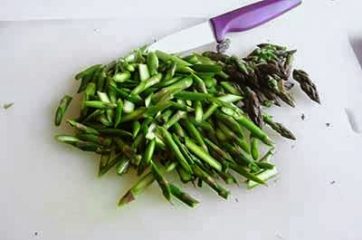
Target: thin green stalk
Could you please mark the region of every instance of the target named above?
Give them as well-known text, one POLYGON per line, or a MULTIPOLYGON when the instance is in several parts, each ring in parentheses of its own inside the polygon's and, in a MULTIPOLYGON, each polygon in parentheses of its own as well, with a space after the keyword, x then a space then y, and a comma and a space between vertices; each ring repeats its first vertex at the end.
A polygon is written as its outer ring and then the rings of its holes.
MULTIPOLYGON (((121 197, 118 203, 118 206, 123 206, 134 200, 138 196, 150 185, 154 182, 155 179, 152 173, 153 172, 149 172, 143 176, 136 184, 131 187, 123 197, 121 197)), ((165 172, 169 172, 174 170, 176 168, 177 164, 173 163, 166 167, 165 172)))
POLYGON ((217 192, 219 196, 224 197, 222 198, 227 199, 229 194, 229 191, 220 185, 209 175, 198 166, 197 165, 193 165, 193 169, 194 173, 210 186, 211 188, 217 192))
POLYGON ((229 153, 228 153, 223 150, 217 145, 210 140, 206 138, 205 141, 212 151, 214 152, 222 158, 226 160, 232 160, 232 158, 229 153))
POLYGON ((155 93, 151 101, 156 103, 161 101, 170 99, 176 93, 188 88, 192 85, 193 81, 191 77, 186 77, 162 89, 155 93))
POLYGON ((62 98, 58 107, 56 111, 55 120, 55 125, 58 126, 60 125, 64 116, 64 115, 67 110, 69 106, 71 101, 72 101, 72 97, 71 97, 67 95, 62 98))
POLYGON ((83 151, 86 151, 100 153, 108 152, 108 149, 107 149, 100 145, 92 142, 88 142, 80 140, 77 138, 73 136, 65 135, 57 135, 56 138, 59 141, 73 146, 83 151))
POLYGON ((243 138, 238 136, 223 123, 222 122, 218 122, 218 125, 220 129, 225 135, 227 138, 231 139, 241 147, 245 152, 250 153, 250 145, 243 138))
POLYGON ((94 75, 94 76, 96 79, 97 90, 99 91, 103 91, 105 84, 107 75, 106 74, 104 70, 105 69, 103 69, 99 71, 99 73, 94 75))
POLYGON ((98 118, 99 116, 104 114, 105 112, 105 110, 101 109, 97 109, 95 110, 83 119, 83 122, 88 122, 98 118))
POLYGON ((228 92, 235 95, 240 95, 240 91, 233 86, 232 83, 231 83, 227 81, 223 81, 219 83, 221 84, 220 85, 228 92))
POLYGON ((134 121, 132 125, 132 135, 134 139, 138 134, 141 129, 141 123, 138 121, 134 121))
POLYGON ((170 190, 172 195, 174 196, 182 202, 191 207, 192 207, 196 206, 199 202, 199 201, 195 199, 191 196, 185 192, 184 192, 179 188, 175 185, 173 184, 169 184, 170 190))
POLYGON ((217 109, 219 106, 216 104, 214 103, 210 105, 209 108, 208 107, 206 111, 203 115, 203 119, 204 121, 208 119, 217 109))
POLYGON ((198 76, 196 74, 192 74, 192 76, 194 80, 195 86, 196 84, 197 89, 203 93, 208 93, 206 86, 203 80, 204 79, 202 79, 198 76))
POLYGON ((115 113, 114 126, 117 128, 120 123, 122 118, 123 108, 123 103, 122 99, 118 98, 120 99, 117 99, 117 106, 115 110, 115 113))
POLYGON ((110 84, 110 88, 112 88, 120 97, 129 101, 136 104, 142 103, 143 101, 141 97, 136 95, 131 95, 129 91, 128 93, 125 89, 119 88, 114 84, 110 84))
POLYGON ((238 137, 238 138, 243 139, 244 137, 244 133, 243 129, 234 118, 225 114, 220 111, 217 111, 215 114, 218 119, 219 119, 231 129, 238 137))
MULTIPOLYGON (((188 163, 191 165, 195 164, 194 163, 194 160, 190 152, 185 145, 181 142, 180 137, 179 137, 175 134, 172 135, 174 141, 178 147, 188 163)), ((190 172, 189 174, 191 174, 190 172)))
POLYGON ((179 120, 184 118, 186 116, 186 112, 182 111, 178 111, 164 124, 164 128, 168 129, 178 122, 179 120))
POLYGON ((147 89, 161 81, 162 75, 163 74, 156 74, 149 78, 140 82, 138 86, 132 90, 131 94, 136 95, 138 95, 147 89))
POLYGON ((101 164, 99 169, 98 176, 100 177, 106 174, 106 173, 120 162, 121 162, 124 157, 120 154, 116 156, 111 160, 112 161, 107 162, 107 164, 103 166, 101 164))
POLYGON ((201 101, 196 101, 195 104, 195 121, 197 122, 201 122, 203 118, 203 110, 201 101))
POLYGON ((151 162, 151 166, 152 172, 154 176, 154 177, 159 185, 165 198, 169 201, 171 200, 171 193, 170 188, 168 182, 161 172, 161 171, 157 165, 158 164, 154 164, 156 163, 151 162))
POLYGON ((184 155, 181 152, 177 145, 174 141, 171 134, 164 128, 163 127, 159 127, 159 129, 165 141, 168 146, 172 151, 172 152, 178 160, 180 164, 184 169, 184 170, 188 172, 192 172, 192 170, 184 155))
POLYGON ((154 139, 148 143, 143 156, 139 169, 142 171, 148 166, 149 166, 152 160, 155 149, 156 144, 156 140, 154 139))
POLYGON ((77 74, 76 73, 75 79, 77 80, 81 79, 85 76, 93 73, 97 70, 103 65, 99 64, 95 64, 97 65, 93 65, 82 71, 77 74))
POLYGON ((128 172, 129 166, 130 168, 130 163, 129 159, 128 159, 125 157, 124 156, 120 162, 119 161, 116 167, 116 171, 119 176, 121 176, 128 172))
POLYGON ((154 182, 155 179, 152 173, 150 171, 149 173, 144 175, 132 188, 128 190, 126 194, 119 200, 118 205, 119 206, 123 206, 129 203, 134 200, 139 195, 150 185, 154 182))
POLYGON ((113 108, 117 107, 117 105, 113 103, 108 103, 100 101, 92 100, 94 101, 85 101, 84 104, 85 107, 93 108, 104 109, 113 108))
POLYGON ((141 107, 137 109, 132 112, 129 113, 124 115, 121 120, 120 122, 123 123, 125 122, 137 120, 143 117, 144 114, 147 110, 147 108, 143 107, 141 107))
POLYGON ((243 167, 235 164, 236 163, 231 163, 230 165, 231 169, 232 169, 239 174, 247 179, 254 181, 260 184, 265 184, 265 181, 256 176, 255 174, 251 173, 248 171, 243 167))
POLYGON ((196 140, 197 143, 202 147, 205 152, 208 152, 208 149, 204 141, 203 142, 203 137, 196 127, 192 123, 189 119, 185 119, 184 121, 186 129, 191 137, 196 140))
POLYGON ((221 72, 222 68, 220 65, 214 64, 194 64, 193 66, 192 64, 192 69, 196 71, 196 72, 200 72, 215 73, 215 74, 221 72))
POLYGON ((264 156, 263 156, 257 161, 260 162, 268 162, 273 155, 274 153, 274 148, 269 149, 267 152, 266 152, 264 156))
POLYGON ((191 64, 178 57, 174 55, 171 55, 167 53, 160 51, 157 50, 155 53, 156 53, 157 57, 163 61, 164 62, 172 61, 181 66, 190 66, 191 64))
POLYGON ((231 173, 227 172, 218 172, 218 174, 223 180, 226 184, 238 184, 238 181, 236 179, 231 173))
POLYGON ((174 77, 168 77, 170 79, 165 79, 167 78, 167 73, 163 80, 159 83, 154 86, 160 88, 171 86, 169 85, 171 85, 175 83, 181 79, 181 77, 180 76, 174 77))
MULTIPOLYGON (((274 168, 262 172, 257 175, 258 178, 265 182, 266 181, 271 178, 277 175, 278 172, 276 168, 274 166, 274 168)), ((260 184, 260 183, 257 182, 252 180, 249 180, 247 184, 249 189, 253 188, 260 184)))
POLYGON ((107 127, 111 127, 113 124, 106 116, 106 114, 102 114, 104 115, 99 115, 97 118, 98 121, 103 125, 107 127))
POLYGON ((184 183, 187 183, 193 180, 193 178, 191 174, 187 172, 182 168, 178 168, 176 169, 181 181, 184 183))
POLYGON ((148 68, 146 64, 138 64, 139 75, 140 79, 141 82, 146 80, 150 78, 150 74, 148 70, 148 68))
POLYGON ((107 136, 120 137, 132 137, 132 133, 131 133, 127 131, 122 129, 112 128, 101 128, 97 130, 97 131, 103 135, 107 136))
POLYGON ((235 119, 238 123, 250 131, 251 134, 255 137, 259 139, 263 142, 268 145, 272 145, 273 144, 272 142, 266 133, 256 125, 249 119, 247 117, 240 114, 241 115, 236 116, 235 119))
POLYGON ((93 78, 93 72, 92 74, 86 75, 83 77, 82 77, 80 86, 79 87, 77 91, 77 93, 80 93, 84 91, 87 87, 90 82, 91 84, 91 82, 93 78))
POLYGON ((131 73, 127 71, 124 72, 115 74, 113 77, 113 80, 118 83, 122 83, 130 79, 131 75, 131 73))
POLYGON ((276 166, 274 164, 267 162, 256 162, 257 166, 261 169, 268 170, 272 169, 276 166))
POLYGON ((98 135, 99 133, 99 131, 91 127, 84 125, 86 124, 79 123, 73 120, 68 120, 67 122, 73 127, 82 132, 91 134, 98 135))
POLYGON ((177 121, 173 126, 175 133, 180 137, 185 137, 185 133, 183 129, 179 123, 177 121))
POLYGON ((252 137, 250 141, 250 149, 251 155, 255 161, 256 160, 259 158, 258 142, 258 140, 257 139, 252 137))
POLYGON ((171 84, 168 82, 172 82, 172 79, 176 79, 174 78, 173 78, 176 72, 177 66, 178 65, 174 62, 172 62, 172 63, 167 71, 165 76, 163 80, 163 82, 166 84, 161 86, 166 86, 171 84))
POLYGON ((186 147, 193 153, 206 163, 216 170, 218 171, 222 171, 222 165, 216 160, 212 157, 200 147, 194 143, 191 139, 187 138, 186 139, 186 147))
POLYGON ((112 143, 112 139, 108 137, 103 137, 103 136, 86 133, 80 133, 76 136, 81 140, 96 143, 103 146, 110 146, 112 143))
POLYGON ((155 52, 149 52, 147 56, 147 64, 150 75, 152 76, 157 74, 159 65, 159 61, 157 56, 155 52))

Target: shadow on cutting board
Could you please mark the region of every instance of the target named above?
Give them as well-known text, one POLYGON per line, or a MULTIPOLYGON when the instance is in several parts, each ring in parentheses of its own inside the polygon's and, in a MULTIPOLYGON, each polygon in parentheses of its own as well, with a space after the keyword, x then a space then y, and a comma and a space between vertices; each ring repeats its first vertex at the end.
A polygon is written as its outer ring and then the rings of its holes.
MULTIPOLYGON (((355 111, 355 109, 346 108, 345 107, 345 111, 349 122, 351 126, 353 131, 360 134, 362 133, 362 130, 360 124, 361 114, 359 114, 359 111, 355 111)), ((362 39, 359 35, 359 37, 353 35, 349 37, 349 41, 355 54, 361 68, 362 70, 362 39)), ((356 109, 360 109, 357 103, 356 105, 358 106, 356 109)), ((361 76, 361 81, 362 79, 362 74, 361 76)))
POLYGON ((350 37, 350 43, 354 51, 359 62, 361 67, 362 67, 362 38, 354 37, 350 37))

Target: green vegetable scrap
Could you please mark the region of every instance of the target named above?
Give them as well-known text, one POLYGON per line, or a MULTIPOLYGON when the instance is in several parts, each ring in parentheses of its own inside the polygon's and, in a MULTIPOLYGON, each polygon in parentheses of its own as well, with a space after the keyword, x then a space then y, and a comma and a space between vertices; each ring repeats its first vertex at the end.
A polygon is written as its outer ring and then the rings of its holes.
POLYGON ((7 109, 11 108, 14 104, 15 103, 5 103, 7 104, 3 104, 3 109, 7 110, 7 109))
POLYGON ((66 111, 67 111, 68 107, 69 106, 71 101, 72 101, 72 97, 71 97, 67 95, 62 98, 58 107, 56 111, 55 120, 55 125, 58 126, 61 124, 63 118, 66 111))

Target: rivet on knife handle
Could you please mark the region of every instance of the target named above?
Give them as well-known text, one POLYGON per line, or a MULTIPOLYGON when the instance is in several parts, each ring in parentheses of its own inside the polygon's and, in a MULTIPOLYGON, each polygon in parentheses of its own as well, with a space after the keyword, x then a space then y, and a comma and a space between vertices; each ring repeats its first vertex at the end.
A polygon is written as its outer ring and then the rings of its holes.
POLYGON ((232 11, 210 19, 214 29, 215 36, 217 41, 220 42, 224 39, 225 35, 230 32, 238 32, 245 31, 258 26, 277 17, 286 12, 301 4, 302 0, 264 0, 232 11))

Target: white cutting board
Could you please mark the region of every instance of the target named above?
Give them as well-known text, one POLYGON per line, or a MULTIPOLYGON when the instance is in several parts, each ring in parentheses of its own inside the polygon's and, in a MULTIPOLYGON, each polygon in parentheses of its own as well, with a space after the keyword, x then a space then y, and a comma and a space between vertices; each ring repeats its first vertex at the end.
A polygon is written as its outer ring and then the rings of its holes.
POLYGON ((130 19, 95 21, 41 21, 0 23, 0 103, 15 102, 14 106, 7 110, 0 110, 0 240, 39 239, 55 240, 142 239, 249 239, 253 240, 284 239, 302 240, 325 239, 333 240, 348 239, 354 240, 362 239, 361 174, 362 160, 358 150, 362 147, 362 136, 353 132, 344 109, 359 112, 351 103, 362 103, 362 75, 344 34, 326 26, 322 16, 316 14, 315 25, 305 25, 306 12, 301 9, 279 20, 249 32, 233 36, 229 53, 240 54, 251 49, 255 44, 268 40, 298 48, 297 66, 308 71, 318 86, 323 104, 317 105, 310 101, 299 91, 295 91, 297 107, 293 109, 286 107, 272 110, 276 117, 293 131, 299 139, 293 143, 273 134, 278 150, 274 159, 280 171, 280 176, 267 187, 261 187, 249 192, 243 186, 230 188, 233 192, 228 201, 222 200, 207 188, 194 190, 191 185, 185 188, 202 202, 196 209, 190 209, 180 204, 170 205, 163 199, 157 186, 153 186, 132 204, 120 209, 116 207, 117 200, 136 179, 129 177, 120 178, 113 174, 109 174, 99 179, 97 175, 97 161, 94 156, 55 142, 53 135, 64 130, 53 127, 54 110, 62 96, 67 93, 75 93, 77 84, 72 78, 74 73, 90 64, 109 61, 157 37, 198 22, 200 20, 150 19, 130 19), (306 118, 303 122, 300 117, 304 112, 306 118))

